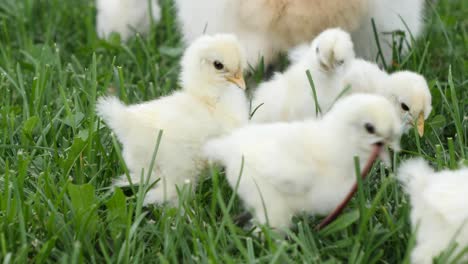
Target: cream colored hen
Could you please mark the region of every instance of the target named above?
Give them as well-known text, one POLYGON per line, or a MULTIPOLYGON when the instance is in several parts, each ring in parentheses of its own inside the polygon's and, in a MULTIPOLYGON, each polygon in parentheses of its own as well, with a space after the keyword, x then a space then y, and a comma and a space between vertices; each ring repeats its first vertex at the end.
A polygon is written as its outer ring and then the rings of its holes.
POLYGON ((122 39, 125 40, 129 38, 133 33, 135 31, 143 34, 149 31, 152 19, 156 22, 160 20, 161 14, 160 8, 157 0, 96 0, 97 9, 96 24, 96 30, 100 38, 107 38, 112 32, 119 33, 122 39))
POLYGON ((327 28, 340 27, 351 33, 356 46, 357 55, 374 60, 377 53, 377 48, 371 23, 371 17, 375 20, 378 35, 387 63, 391 60, 392 31, 400 30, 406 34, 406 40, 410 43, 410 33, 416 37, 421 33, 424 4, 424 0, 279 0, 196 0, 175 0, 179 20, 185 41, 189 43, 197 37, 205 33, 226 32, 236 34, 247 47, 248 62, 254 66, 262 56, 267 64, 277 57, 278 52, 285 52, 293 47, 303 43, 309 43, 314 37, 327 28))
MULTIPOLYGON (((148 173, 157 136, 160 130, 164 131, 154 168, 151 172, 151 182, 161 179, 146 195, 144 204, 161 203, 165 201, 176 203, 178 198, 176 187, 182 188, 185 183, 195 184, 197 176, 204 165, 205 161, 201 154, 201 147, 208 139, 222 135, 246 123, 248 119, 248 107, 244 91, 245 85, 242 73, 246 65, 243 51, 235 36, 227 34, 210 36, 202 36, 189 46, 184 55, 181 62, 182 71, 180 78, 182 90, 168 96, 144 103, 129 106, 125 106, 116 97, 108 97, 100 98, 97 104, 98 113, 117 136, 123 147, 123 156, 130 173, 132 182, 139 184, 142 171, 148 173)), ((114 184, 119 185, 129 185, 126 176, 121 176, 114 184)))

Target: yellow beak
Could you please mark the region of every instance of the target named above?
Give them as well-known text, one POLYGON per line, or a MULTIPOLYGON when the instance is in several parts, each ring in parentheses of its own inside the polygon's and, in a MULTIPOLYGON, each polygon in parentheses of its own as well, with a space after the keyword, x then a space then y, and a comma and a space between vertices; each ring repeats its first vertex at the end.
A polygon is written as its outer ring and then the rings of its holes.
POLYGON ((418 117, 417 122, 417 129, 420 137, 422 137, 424 133, 424 116, 422 112, 421 112, 418 117))
POLYGON ((227 76, 226 78, 228 81, 233 83, 243 90, 247 89, 246 88, 246 84, 241 71, 238 71, 238 72, 233 75, 235 76, 227 76))

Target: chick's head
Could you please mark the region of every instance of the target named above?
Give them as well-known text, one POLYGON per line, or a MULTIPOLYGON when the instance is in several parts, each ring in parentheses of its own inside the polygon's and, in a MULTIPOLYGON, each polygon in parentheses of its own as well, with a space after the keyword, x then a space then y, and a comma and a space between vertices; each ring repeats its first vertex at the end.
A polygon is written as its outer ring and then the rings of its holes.
POLYGON ((415 121, 419 135, 422 136, 424 132, 424 120, 427 119, 432 109, 431 102, 431 94, 427 83, 424 77, 416 73, 407 71, 401 71, 390 75, 388 91, 393 99, 396 106, 400 113, 400 116, 404 124, 404 131, 406 131, 412 126, 415 121))
POLYGON ((328 29, 319 34, 311 43, 310 50, 313 59, 316 60, 321 70, 328 72, 332 72, 353 60, 355 56, 353 45, 350 34, 339 28, 331 28, 333 29, 328 29))
POLYGON ((246 62, 244 50, 236 37, 231 34, 219 34, 215 35, 204 35, 195 40, 187 49, 182 59, 181 64, 182 69, 181 78, 182 86, 186 89, 193 92, 205 94, 218 93, 220 89, 234 85, 244 90, 246 87, 243 76, 243 72, 246 66, 246 62))
MULTIPOLYGON (((401 123, 397 113, 391 102, 384 97, 379 95, 365 94, 354 94, 338 101, 326 117, 328 119, 335 124, 335 129, 339 131, 346 140, 362 152, 369 153, 375 145, 382 146, 387 145, 396 151, 400 149, 399 144, 401 133, 401 123)), ((389 161, 389 154, 383 150, 380 154, 381 159, 388 164, 389 161)))

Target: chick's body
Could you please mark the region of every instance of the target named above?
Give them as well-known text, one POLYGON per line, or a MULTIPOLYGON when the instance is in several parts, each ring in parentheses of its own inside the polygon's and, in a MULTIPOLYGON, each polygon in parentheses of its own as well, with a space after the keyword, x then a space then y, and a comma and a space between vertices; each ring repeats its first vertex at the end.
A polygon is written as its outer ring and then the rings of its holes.
POLYGON ((381 107, 391 104, 384 98, 370 95, 357 95, 344 99, 321 120, 308 120, 300 122, 263 124, 253 124, 236 130, 230 135, 209 141, 203 150, 209 158, 226 166, 226 176, 233 189, 239 184, 237 191, 247 207, 252 210, 257 220, 262 224, 267 223, 274 228, 285 228, 289 225, 291 216, 301 211, 313 214, 325 214, 332 210, 345 196, 355 180, 353 156, 358 156, 362 166, 367 160, 373 144, 381 140, 394 143, 398 136, 399 122, 395 112, 390 108, 382 111, 381 107), (366 120, 372 123, 376 130, 382 130, 382 137, 368 135, 363 127, 366 120), (374 111, 366 116, 363 109, 374 111), (242 167, 242 176, 238 177, 242 167))
POLYGON ((224 32, 235 33, 247 47, 248 59, 249 63, 255 65, 262 55, 266 63, 270 63, 279 52, 284 52, 297 45, 311 40, 323 30, 333 27, 340 27, 353 33, 353 38, 359 43, 358 54, 373 59, 377 53, 374 36, 371 24, 371 18, 375 19, 379 37, 386 57, 390 60, 392 39, 391 35, 385 33, 399 29, 407 33, 408 38, 410 37, 402 18, 414 36, 420 35, 421 27, 421 19, 424 0, 351 0, 347 1, 333 0, 244 0, 237 1, 229 0, 210 1, 206 0, 193 1, 187 0, 177 0, 176 5, 179 19, 184 38, 187 43, 205 32, 224 32))
POLYGON ((302 120, 318 115, 318 108, 323 112, 328 111, 332 104, 338 96, 342 89, 340 85, 342 76, 345 72, 354 58, 353 44, 349 34, 340 29, 330 29, 323 32, 314 39, 311 44, 298 60, 283 73, 277 73, 272 80, 261 83, 254 93, 252 104, 254 108, 259 106, 252 118, 252 122, 264 122, 287 121, 302 120), (307 69, 311 73, 317 98, 318 105, 316 105, 312 88, 306 73, 307 69))
POLYGON ((339 87, 338 89, 345 89, 347 86, 349 90, 347 94, 356 93, 373 93, 382 95, 387 96, 386 88, 386 84, 389 80, 389 76, 386 72, 382 70, 374 63, 369 62, 358 58, 354 58, 349 64, 349 66, 343 75, 339 76, 340 80, 337 82, 339 87))
MULTIPOLYGON (((232 35, 218 35, 213 37, 207 36, 202 37, 188 49, 182 61, 182 79, 183 90, 162 98, 145 103, 129 106, 123 105, 118 99, 111 97, 99 99, 97 107, 98 113, 115 133, 123 146, 123 156, 131 174, 132 183, 140 183, 142 169, 145 173, 145 178, 149 171, 158 133, 163 130, 163 136, 158 150, 155 164, 151 173, 151 182, 160 178, 161 182, 148 192, 145 199, 145 203, 177 202, 177 196, 176 185, 180 188, 186 183, 190 182, 194 184, 199 173, 205 162, 200 153, 202 144, 208 139, 215 136, 219 136, 246 123, 248 119, 248 106, 244 92, 227 79, 244 82, 239 72, 243 69, 243 63, 237 40, 232 35), (231 68, 236 73, 231 73, 231 68), (218 68, 213 67, 218 64, 218 68)), ((125 176, 121 176, 116 185, 129 185, 125 176)))
MULTIPOLYGON (((308 66, 299 65, 295 65, 283 73, 277 73, 272 80, 262 83, 256 90, 252 103, 252 107, 257 109, 252 117, 252 122, 264 122, 287 121, 302 120, 319 114, 315 107, 316 105, 312 93, 312 89, 309 84, 305 71, 308 66)), ((316 89, 318 98, 320 98, 319 105, 324 106, 330 102, 325 102, 326 98, 332 98, 335 93, 330 89, 316 89)), ((318 85, 319 74, 313 76, 315 81, 318 85)), ((334 80, 327 80, 331 84, 334 80)))
MULTIPOLYGON (((412 263, 419 264, 426 264, 432 263, 433 258, 437 256, 444 250, 448 248, 452 239, 459 244, 453 256, 457 254, 468 246, 468 205, 465 198, 468 191, 468 167, 454 171, 445 170, 440 172, 435 172, 423 159, 415 159, 404 162, 401 166, 398 173, 399 179, 403 182, 410 197, 411 205, 411 224, 416 233, 416 244, 411 255, 412 263)), ((468 255, 464 255, 463 261, 468 261, 468 255)))
POLYGON ((226 175, 231 186, 235 187, 242 167, 242 156, 244 163, 237 191, 248 209, 253 210, 258 221, 276 228, 283 228, 288 227, 291 216, 303 210, 312 214, 326 214, 343 199, 355 179, 351 171, 345 171, 352 166, 352 157, 355 153, 345 150, 332 147, 341 145, 328 132, 330 128, 316 124, 313 120, 306 123, 296 123, 288 124, 284 123, 260 125, 254 125, 248 128, 237 131, 223 141, 212 141, 207 150, 220 155, 216 157, 226 166, 226 175), (268 213, 264 215, 263 207, 268 213))

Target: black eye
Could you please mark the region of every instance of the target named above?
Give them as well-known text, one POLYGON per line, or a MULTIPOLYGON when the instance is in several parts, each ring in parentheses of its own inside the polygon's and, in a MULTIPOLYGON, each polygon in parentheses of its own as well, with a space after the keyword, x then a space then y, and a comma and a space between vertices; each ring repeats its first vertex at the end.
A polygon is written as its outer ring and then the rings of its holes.
POLYGON ((366 123, 364 126, 365 128, 368 133, 373 134, 375 133, 375 129, 373 125, 369 123, 366 123))
POLYGON ((316 50, 317 55, 319 52, 319 47, 317 45, 316 50))
POLYGON ((401 108, 405 111, 409 111, 409 107, 404 103, 401 103, 401 108))
POLYGON ((335 63, 337 63, 337 65, 343 65, 344 64, 344 60, 339 60, 335 63))
POLYGON ((220 62, 216 60, 213 64, 214 66, 217 70, 221 70, 224 69, 224 65, 220 62))

